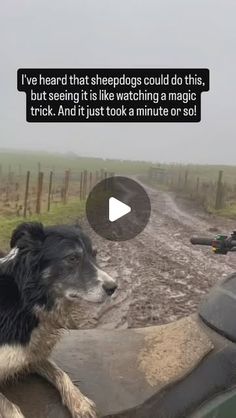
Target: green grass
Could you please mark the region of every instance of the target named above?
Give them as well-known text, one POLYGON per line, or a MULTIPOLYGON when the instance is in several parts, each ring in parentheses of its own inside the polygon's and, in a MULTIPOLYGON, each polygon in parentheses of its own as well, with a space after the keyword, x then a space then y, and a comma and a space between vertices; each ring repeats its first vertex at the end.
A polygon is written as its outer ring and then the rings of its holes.
POLYGON ((16 227, 19 223, 26 221, 37 221, 41 222, 45 225, 60 224, 64 224, 74 222, 83 216, 85 206, 85 202, 81 202, 77 200, 76 201, 72 201, 66 205, 61 204, 57 206, 52 207, 51 211, 40 215, 33 215, 25 219, 18 217, 6 217, 0 216, 0 250, 7 250, 9 247, 9 242, 12 232, 16 227))
POLYGON ((211 213, 216 214, 220 216, 221 216, 232 219, 236 219, 236 202, 235 204, 226 206, 225 208, 217 210, 212 210, 211 213))

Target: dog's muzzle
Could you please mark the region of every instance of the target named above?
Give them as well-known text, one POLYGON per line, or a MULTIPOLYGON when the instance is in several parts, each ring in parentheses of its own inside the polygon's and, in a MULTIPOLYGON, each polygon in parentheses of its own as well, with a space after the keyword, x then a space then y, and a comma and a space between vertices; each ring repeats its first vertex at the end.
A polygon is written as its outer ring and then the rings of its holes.
POLYGON ((117 284, 115 280, 105 272, 102 270, 98 268, 97 269, 97 279, 102 285, 103 290, 105 291, 108 296, 112 296, 116 290, 117 288, 117 284))
POLYGON ((115 280, 105 272, 96 266, 96 278, 94 278, 94 283, 87 288, 87 290, 79 291, 75 289, 69 289, 66 293, 66 297, 71 300, 79 299, 83 299, 89 302, 96 303, 101 303, 112 296, 115 292, 117 288, 117 284, 115 280))

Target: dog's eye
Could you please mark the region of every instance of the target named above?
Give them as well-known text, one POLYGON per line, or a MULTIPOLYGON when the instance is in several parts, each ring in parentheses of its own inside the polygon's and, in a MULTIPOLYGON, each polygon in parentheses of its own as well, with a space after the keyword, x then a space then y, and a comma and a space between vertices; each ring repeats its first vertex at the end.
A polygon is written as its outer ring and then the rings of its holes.
POLYGON ((71 254, 67 256, 66 259, 71 262, 74 262, 79 261, 79 257, 75 254, 71 254))
POLYGON ((92 256, 95 258, 97 255, 97 248, 93 248, 92 251, 92 256))

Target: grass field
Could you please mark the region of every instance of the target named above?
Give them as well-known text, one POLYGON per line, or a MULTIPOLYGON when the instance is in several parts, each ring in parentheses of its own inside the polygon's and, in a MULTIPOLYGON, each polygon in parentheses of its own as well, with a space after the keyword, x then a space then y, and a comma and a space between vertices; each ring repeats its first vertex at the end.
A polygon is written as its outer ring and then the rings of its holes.
POLYGON ((150 164, 151 163, 140 161, 118 160, 95 158, 80 157, 73 153, 63 154, 53 154, 45 152, 38 152, 16 151, 13 152, 4 150, 0 150, 0 164, 4 174, 10 170, 18 174, 20 169, 22 173, 28 170, 34 172, 38 172, 38 163, 40 163, 40 169, 48 173, 51 169, 55 172, 62 172, 67 169, 69 169, 75 173, 79 173, 85 169, 93 171, 103 169, 120 174, 132 174, 141 173, 147 170, 150 164))

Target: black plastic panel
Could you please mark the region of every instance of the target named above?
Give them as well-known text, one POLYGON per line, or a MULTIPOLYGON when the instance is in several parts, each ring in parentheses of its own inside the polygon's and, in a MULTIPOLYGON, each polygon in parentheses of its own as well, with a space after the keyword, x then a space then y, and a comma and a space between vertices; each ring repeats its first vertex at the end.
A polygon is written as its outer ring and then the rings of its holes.
POLYGON ((199 314, 205 323, 222 335, 234 342, 236 342, 236 272, 218 285, 213 288, 210 292, 204 299, 199 308, 199 314))

